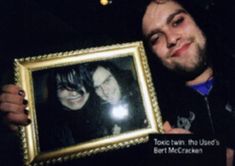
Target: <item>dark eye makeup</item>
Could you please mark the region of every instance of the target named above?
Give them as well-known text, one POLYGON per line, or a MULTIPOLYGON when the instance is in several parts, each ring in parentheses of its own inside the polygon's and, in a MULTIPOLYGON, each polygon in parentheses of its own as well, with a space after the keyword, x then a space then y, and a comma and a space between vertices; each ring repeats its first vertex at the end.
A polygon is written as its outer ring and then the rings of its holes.
POLYGON ((174 21, 173 20, 172 26, 175 27, 179 25, 184 21, 184 17, 181 17, 179 18, 174 21))

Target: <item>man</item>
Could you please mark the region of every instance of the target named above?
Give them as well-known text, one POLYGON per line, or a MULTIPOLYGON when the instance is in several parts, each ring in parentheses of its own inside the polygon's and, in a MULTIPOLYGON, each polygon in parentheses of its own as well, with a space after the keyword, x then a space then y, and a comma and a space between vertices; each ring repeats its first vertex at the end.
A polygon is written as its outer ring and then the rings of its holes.
MULTIPOLYGON (((235 139, 234 118, 232 114, 232 109, 231 102, 235 100, 231 93, 232 87, 232 81, 234 81, 234 77, 232 74, 227 80, 228 73, 222 73, 226 80, 222 80, 221 74, 216 68, 216 66, 209 59, 214 58, 209 56, 217 56, 216 53, 212 55, 211 54, 209 46, 209 38, 196 23, 190 14, 184 9, 180 3, 172 0, 160 1, 155 0, 150 3, 147 8, 143 17, 142 26, 144 35, 149 43, 152 51, 164 67, 173 75, 180 79, 181 84, 176 82, 171 82, 162 95, 159 87, 160 92, 159 99, 163 117, 166 122, 164 124, 164 129, 166 133, 193 133, 202 135, 216 135, 223 138, 222 140, 225 141, 228 148, 227 153, 228 157, 231 157, 227 164, 232 164, 235 145, 234 141, 235 139)), ((168 79, 166 83, 164 86, 170 81, 168 79)))
POLYGON ((212 78, 213 72, 211 66, 204 64, 205 54, 205 47, 206 39, 203 34, 203 33, 196 24, 191 17, 183 8, 173 1, 171 1, 161 4, 155 3, 157 2, 152 2, 148 7, 143 18, 143 32, 149 42, 154 53, 160 60, 165 67, 172 71, 174 71, 185 77, 193 77, 186 80, 186 85, 191 86, 197 84, 202 83, 212 78))
POLYGON ((147 122, 146 117, 144 114, 144 108, 140 96, 137 83, 133 77, 133 73, 129 70, 125 70, 121 69, 112 62, 100 62, 96 63, 90 64, 89 69, 89 76, 91 84, 92 84, 96 94, 98 96, 100 115, 99 119, 103 127, 104 135, 120 134, 121 133, 146 127, 147 127, 147 122))
MULTIPOLYGON (((198 26, 193 19, 185 9, 175 1, 169 1, 163 2, 151 1, 147 8, 143 20, 143 30, 144 34, 150 43, 153 52, 160 60, 164 66, 182 78, 184 84, 179 86, 177 82, 167 81, 175 85, 167 89, 164 94, 158 93, 159 97, 160 105, 162 111, 163 117, 167 122, 164 127, 166 133, 195 133, 204 134, 208 132, 211 134, 225 134, 226 138, 224 139, 229 139, 229 147, 234 148, 234 144, 230 141, 235 140, 233 127, 235 126, 231 121, 232 115, 226 110, 230 110, 231 104, 229 105, 227 100, 229 91, 227 88, 223 87, 225 84, 221 83, 218 75, 216 75, 216 69, 207 61, 208 57, 207 47, 209 38, 206 38, 202 31, 198 26), (163 98, 167 98, 165 106, 161 101, 165 102, 163 98)), ((15 109, 22 105, 22 100, 18 101, 10 100, 16 104, 9 104, 10 108, 15 109)), ((19 90, 18 86, 10 89, 5 88, 5 92, 12 92, 16 95, 19 90)), ((231 148, 228 151, 228 156, 232 156, 234 152, 231 148)), ((21 124, 25 124, 27 120, 22 118, 21 124)), ((12 121, 9 116, 4 116, 8 121, 12 121)), ((1 100, 3 105, 7 100, 1 100)), ((25 114, 21 109, 20 114, 25 114)), ((17 112, 9 111, 12 114, 17 112)), ((231 86, 231 83, 226 81, 226 85, 228 82, 231 86)), ((232 157, 230 161, 232 164, 232 157)), ((164 74, 162 77, 166 77, 164 74)))
POLYGON ((105 68, 101 66, 98 66, 97 69, 95 69, 93 76, 93 82, 96 94, 103 100, 106 102, 113 104, 117 104, 121 98, 121 90, 120 86, 118 82, 111 72, 105 68))

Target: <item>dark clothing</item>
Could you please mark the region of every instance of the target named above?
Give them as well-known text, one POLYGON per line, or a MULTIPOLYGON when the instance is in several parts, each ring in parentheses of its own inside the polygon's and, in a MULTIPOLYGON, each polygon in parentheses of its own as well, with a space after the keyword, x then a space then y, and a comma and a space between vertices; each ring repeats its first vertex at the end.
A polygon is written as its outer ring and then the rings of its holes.
POLYGON ((133 74, 130 70, 118 70, 111 70, 111 72, 117 81, 121 92, 121 98, 118 103, 112 104, 102 100, 101 98, 97 96, 97 99, 100 99, 100 118, 99 118, 102 130, 104 136, 123 133, 148 127, 147 117, 146 116, 144 105, 138 84, 138 82, 134 79, 133 74))
POLYGON ((201 136, 212 135, 219 137, 225 142, 226 146, 235 149, 235 123, 234 110, 235 106, 233 102, 235 93, 233 93, 234 83, 234 77, 232 74, 229 78, 216 72, 214 79, 214 83, 213 88, 208 95, 204 96, 199 93, 193 89, 184 85, 177 85, 177 83, 168 87, 164 92, 161 88, 160 93, 165 93, 159 95, 159 100, 163 119, 169 121, 173 127, 182 128, 189 130, 193 133, 201 136))
POLYGON ((3 166, 22 166, 23 164, 23 154, 20 150, 21 146, 20 145, 20 139, 18 134, 9 130, 5 125, 1 123, 1 120, 0 122, 0 160, 0 165, 3 166))
POLYGON ((143 105, 140 94, 136 91, 138 90, 132 86, 133 87, 132 91, 127 92, 125 96, 124 95, 117 105, 112 105, 107 103, 105 104, 101 104, 101 105, 100 112, 101 110, 100 118, 100 122, 104 137, 106 135, 112 135, 135 130, 147 127, 147 121, 144 108, 143 105), (124 117, 116 117, 112 114, 116 111, 117 116, 124 114, 125 114, 124 117), (116 130, 121 130, 119 131, 114 131, 116 130))
POLYGON ((39 138, 41 151, 55 150, 56 149, 69 146, 76 144, 81 143, 97 138, 102 137, 99 134, 99 130, 97 122, 98 122, 97 117, 97 110, 90 98, 85 106, 80 110, 75 111, 67 110, 62 109, 64 108, 53 109, 51 106, 50 109, 40 108, 38 107, 37 111, 39 131, 39 138))

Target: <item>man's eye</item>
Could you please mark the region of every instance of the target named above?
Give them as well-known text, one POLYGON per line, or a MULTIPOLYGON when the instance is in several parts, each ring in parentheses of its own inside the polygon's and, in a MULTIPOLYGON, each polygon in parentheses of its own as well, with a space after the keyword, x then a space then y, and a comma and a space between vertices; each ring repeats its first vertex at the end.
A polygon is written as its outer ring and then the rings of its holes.
POLYGON ((58 85, 57 88, 58 91, 62 91, 65 90, 70 91, 74 91, 74 88, 62 85, 58 85))
POLYGON ((150 38, 150 42, 152 46, 153 45, 156 44, 159 40, 161 35, 160 34, 156 34, 154 35, 150 38))
POLYGON ((110 76, 102 83, 105 84, 109 84, 111 82, 112 78, 112 76, 110 76))
POLYGON ((184 19, 185 18, 181 17, 179 18, 174 21, 173 20, 172 26, 175 27, 176 27, 181 24, 184 20, 184 19))
POLYGON ((111 81, 111 77, 110 77, 104 82, 109 83, 111 81))

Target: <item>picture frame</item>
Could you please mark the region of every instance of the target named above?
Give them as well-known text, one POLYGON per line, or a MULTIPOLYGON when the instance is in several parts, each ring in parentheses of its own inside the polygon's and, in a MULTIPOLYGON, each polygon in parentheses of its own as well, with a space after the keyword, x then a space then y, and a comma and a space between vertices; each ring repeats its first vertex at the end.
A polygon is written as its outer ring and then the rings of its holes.
MULTIPOLYGON (((163 133, 161 117, 153 84, 142 41, 135 42, 99 47, 42 55, 20 59, 15 59, 15 77, 17 84, 25 90, 26 98, 29 102, 28 104, 29 116, 31 120, 31 124, 25 127, 20 127, 21 140, 25 165, 43 165, 56 163, 74 159, 112 150, 128 147, 148 141, 148 135, 154 133, 163 133), (78 72, 83 65, 89 74, 93 66, 93 72, 89 77, 91 90, 80 91, 87 88, 84 83, 82 83, 77 96, 76 102, 70 100, 70 103, 66 105, 59 96, 60 91, 65 90, 70 92, 76 90, 76 88, 72 89, 65 88, 57 83, 53 86, 56 90, 54 97, 58 100, 60 104, 51 102, 50 97, 51 90, 48 83, 52 83, 51 78, 58 79, 58 72, 74 71, 78 72), (102 85, 106 83, 111 77, 116 81, 120 91, 119 98, 126 97, 122 100, 128 105, 128 111, 120 112, 121 108, 118 106, 118 115, 133 117, 125 121, 117 121, 108 113, 113 111, 117 106, 102 97, 98 92, 102 85), (129 78, 132 78, 132 83, 129 89, 122 90, 121 83, 111 69, 105 70, 104 64, 110 64, 120 69, 117 73, 126 73, 123 71, 129 71, 128 77, 119 76, 126 79, 124 82, 128 82, 129 78), (83 103, 86 107, 85 98, 81 98, 86 94, 90 96, 86 100, 95 104, 84 113, 80 113, 83 108, 72 108, 69 107, 75 103, 83 103), (96 85, 95 74, 99 69, 94 67, 100 66, 100 70, 104 70, 101 76, 97 76, 98 81, 108 72, 110 76, 96 85), (60 134, 63 129, 63 133, 68 133, 62 142, 71 137, 73 143, 64 144, 58 145, 58 138, 61 139, 60 134), (81 131, 82 134, 73 133, 74 126, 78 126, 75 131, 81 131), (95 125, 101 133, 90 128, 95 125), (79 136, 72 139, 71 132, 73 136, 77 134, 79 136), (60 119, 66 125, 62 127, 60 119), (71 116, 67 115, 71 112, 75 113, 71 116), (136 102, 139 105, 131 105, 136 102), (111 105, 106 107, 107 103, 111 105), (67 130, 70 126, 72 129, 67 130), (69 117, 73 119, 65 119, 69 117), (138 123, 136 119, 140 119, 138 123), (49 139, 48 135, 52 135, 49 139), (60 106, 62 108, 56 109, 60 106), (69 123, 74 122, 72 125, 69 123)), ((113 96, 117 94, 117 90, 108 95, 113 96)), ((79 79, 87 75, 81 72, 79 79)), ((78 77, 72 76, 73 79, 78 77)))

